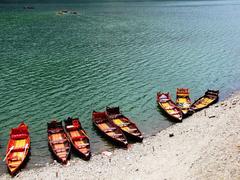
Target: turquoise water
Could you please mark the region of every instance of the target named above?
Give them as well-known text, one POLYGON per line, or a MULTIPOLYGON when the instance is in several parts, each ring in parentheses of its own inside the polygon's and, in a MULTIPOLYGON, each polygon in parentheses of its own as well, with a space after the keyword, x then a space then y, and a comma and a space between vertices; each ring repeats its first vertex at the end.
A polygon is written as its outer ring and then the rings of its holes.
MULTIPOLYGON (((119 105, 125 115, 131 117, 139 126, 146 136, 167 127, 173 124, 159 112, 155 100, 156 91, 170 91, 175 99, 175 88, 180 87, 187 87, 191 89, 191 98, 195 99, 204 93, 207 88, 220 89, 222 99, 240 88, 240 27, 239 23, 240 11, 240 1, 166 1, 164 2, 100 3, 80 4, 36 4, 34 10, 24 10, 21 5, 0 5, 0 78, 0 127, 1 157, 4 157, 10 127, 15 127, 23 120, 29 125, 32 143, 31 158, 28 164, 28 169, 52 161, 47 144, 46 123, 53 119, 62 120, 69 116, 79 117, 83 126, 90 136, 93 154, 113 147, 96 133, 91 121, 91 114, 92 110, 102 111, 107 106, 119 105), (78 11, 79 15, 71 15, 57 16, 56 12, 64 9, 78 11)), ((5 164, 0 164, 1 171, 6 171, 5 164)))

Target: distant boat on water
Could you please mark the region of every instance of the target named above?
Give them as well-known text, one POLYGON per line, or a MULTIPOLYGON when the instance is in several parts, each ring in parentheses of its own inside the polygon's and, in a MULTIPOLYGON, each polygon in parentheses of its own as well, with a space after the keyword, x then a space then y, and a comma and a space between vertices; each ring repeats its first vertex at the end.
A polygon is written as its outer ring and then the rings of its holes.
POLYGON ((59 10, 56 14, 56 15, 60 15, 71 14, 76 15, 79 13, 76 11, 62 10, 60 12, 59 10))
POLYGON ((35 9, 35 7, 33 6, 24 6, 23 9, 35 9))

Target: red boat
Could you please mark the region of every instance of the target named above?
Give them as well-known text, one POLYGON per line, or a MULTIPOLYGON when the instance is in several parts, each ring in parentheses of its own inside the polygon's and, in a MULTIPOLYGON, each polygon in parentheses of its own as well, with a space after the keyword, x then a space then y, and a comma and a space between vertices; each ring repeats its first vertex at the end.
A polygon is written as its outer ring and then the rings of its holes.
POLYGON ((78 118, 72 119, 74 118, 68 117, 67 120, 64 120, 65 126, 64 124, 65 131, 69 140, 71 143, 75 151, 79 153, 78 154, 86 160, 89 160, 91 156, 90 146, 90 142, 88 137, 85 131, 82 127, 80 122, 78 118))
POLYGON ((164 111, 165 112, 171 117, 175 120, 180 121, 181 123, 183 115, 181 109, 177 107, 177 106, 172 100, 168 92, 166 93, 158 92, 157 95, 157 102, 159 105, 164 111))
POLYGON ((126 147, 127 147, 128 143, 126 138, 121 129, 112 122, 108 120, 105 112, 99 112, 93 111, 92 116, 92 120, 94 124, 99 130, 104 135, 110 140, 121 146, 126 147))
POLYGON ((30 134, 29 136, 28 126, 23 122, 19 124, 20 125, 16 128, 12 128, 10 134, 10 139, 9 139, 7 148, 6 152, 6 156, 5 158, 9 173, 13 176, 16 175, 16 174, 25 163, 30 153, 29 154, 30 144, 30 134))
POLYGON ((63 164, 66 164, 70 156, 70 152, 71 148, 70 143, 64 131, 62 124, 62 122, 53 121, 49 123, 47 123, 48 127, 48 140, 50 149, 53 155, 56 157, 57 161, 63 164))
POLYGON ((113 122, 116 126, 120 127, 123 132, 128 137, 136 141, 142 142, 143 138, 141 131, 138 128, 135 123, 133 123, 130 119, 126 117, 122 114, 121 113, 119 107, 106 107, 106 114, 109 120, 113 122))

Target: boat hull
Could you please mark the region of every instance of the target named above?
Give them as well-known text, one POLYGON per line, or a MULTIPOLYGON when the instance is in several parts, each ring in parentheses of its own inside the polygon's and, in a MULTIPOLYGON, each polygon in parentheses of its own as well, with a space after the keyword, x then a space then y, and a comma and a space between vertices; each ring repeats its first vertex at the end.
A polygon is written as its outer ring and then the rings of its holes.
POLYGON ((82 127, 80 122, 78 118, 72 119, 74 118, 68 117, 68 119, 66 120, 64 120, 65 125, 64 126, 64 130, 71 144, 72 148, 73 151, 84 160, 89 160, 91 156, 90 143, 89 139, 85 131, 82 127), (77 144, 81 145, 81 144, 85 146, 81 148, 80 149, 77 145, 77 144), (82 136, 78 139, 74 140, 77 136, 82 136), (72 137, 71 135, 72 133, 72 137))
POLYGON ((30 136, 28 130, 28 126, 23 122, 19 124, 20 125, 16 128, 12 128, 10 133, 10 137, 9 139, 7 148, 6 153, 6 163, 8 170, 8 171, 11 176, 15 176, 19 171, 21 169, 25 166, 29 158, 30 154, 30 136))
POLYGON ((209 107, 210 106, 218 102, 219 98, 219 91, 217 90, 208 90, 204 93, 206 94, 204 95, 198 99, 192 104, 190 108, 190 112, 194 113, 195 112, 202 110, 209 107), (209 99, 207 100, 211 99, 213 101, 206 103, 204 103, 204 104, 200 102, 204 101, 204 99, 209 99), (196 107, 200 104, 201 104, 201 107, 196 107))
POLYGON ((182 111, 183 117, 187 117, 189 114, 188 113, 191 106, 191 100, 189 96, 190 92, 189 94, 189 89, 187 88, 177 88, 176 93, 176 104, 181 111, 182 111))
POLYGON ((52 154, 52 155, 58 162, 63 164, 67 164, 67 162, 70 158, 71 146, 66 134, 64 131, 62 124, 62 122, 53 121, 49 123, 47 123, 48 127, 48 141, 49 149, 52 154))
POLYGON ((138 129, 137 125, 128 118, 122 114, 121 113, 119 107, 106 107, 106 111, 105 112, 108 119, 110 121, 120 128, 122 131, 126 136, 128 138, 134 141, 141 142, 142 142, 143 138, 141 131, 138 129), (134 132, 131 133, 132 130, 136 131, 134 132))
POLYGON ((178 122, 182 122, 183 115, 181 109, 180 110, 177 106, 172 100, 169 94, 170 93, 166 93, 158 92, 157 95, 157 101, 158 105, 160 108, 164 113, 165 114, 169 116, 172 121, 178 122), (174 113, 169 113, 172 112, 174 113), (167 109, 168 108, 170 109, 167 109))
POLYGON ((126 148, 127 148, 128 144, 127 140, 124 134, 120 128, 113 123, 107 119, 105 112, 97 112, 93 111, 92 116, 92 120, 94 125, 99 132, 111 142, 116 145, 126 148), (113 135, 120 135, 121 138, 122 136, 122 140, 120 140, 109 135, 101 129, 99 124, 97 122, 97 118, 99 121, 99 116, 100 118, 100 120, 104 120, 110 127, 116 129, 113 131, 109 131, 115 134, 113 135), (100 117, 101 115, 102 117, 100 117), (97 117, 98 115, 98 118, 97 117))

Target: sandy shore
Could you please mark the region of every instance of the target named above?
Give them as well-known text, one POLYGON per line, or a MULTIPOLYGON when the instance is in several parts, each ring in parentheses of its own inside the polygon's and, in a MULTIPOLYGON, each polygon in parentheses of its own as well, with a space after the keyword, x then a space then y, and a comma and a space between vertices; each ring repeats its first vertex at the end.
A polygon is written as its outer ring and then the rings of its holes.
MULTIPOLYGON (((176 124, 160 132, 154 136, 145 138, 142 144, 134 144, 127 150, 119 149, 114 151, 110 157, 101 154, 93 156, 89 163, 82 160, 71 160, 69 166, 62 166, 58 164, 49 165, 48 167, 30 170, 29 171, 23 170, 14 178, 19 179, 95 179, 164 179, 168 180, 203 179, 215 179, 220 180, 224 179, 235 180, 240 179, 240 92, 224 101, 210 107, 197 113, 186 119, 181 123, 176 124), (168 136, 173 133, 173 137, 168 136)), ((5 174, 0 177, 2 179, 10 179, 10 175, 5 174)))

